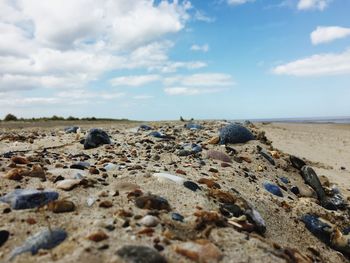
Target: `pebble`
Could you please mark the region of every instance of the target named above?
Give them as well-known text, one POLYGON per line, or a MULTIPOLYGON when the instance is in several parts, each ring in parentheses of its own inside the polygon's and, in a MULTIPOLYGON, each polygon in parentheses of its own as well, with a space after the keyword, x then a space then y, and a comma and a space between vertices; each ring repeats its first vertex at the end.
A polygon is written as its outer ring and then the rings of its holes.
POLYGON ((95 148, 101 145, 106 144, 111 144, 111 141, 107 133, 104 131, 100 129, 96 129, 96 128, 90 130, 84 142, 84 149, 88 149, 95 148))
POLYGON ((110 237, 107 234, 100 230, 100 231, 95 232, 90 234, 90 235, 87 236, 87 239, 92 240, 90 241, 99 242, 107 239, 110 237))
POLYGON ((305 167, 306 163, 304 161, 299 158, 295 156, 291 155, 290 157, 290 161, 291 161, 293 167, 299 170, 301 170, 304 165, 305 167))
POLYGON ((71 190, 76 187, 76 186, 80 184, 81 180, 79 179, 63 179, 65 180, 61 180, 56 183, 56 187, 59 189, 65 190, 67 191, 71 190))
POLYGON ((31 171, 30 171, 28 176, 33 177, 44 179, 45 179, 46 175, 45 171, 44 170, 39 164, 35 164, 35 166, 34 164, 31 171))
POLYGON ((333 225, 325 220, 315 215, 310 214, 306 214, 301 217, 301 221, 304 223, 306 228, 314 235, 322 241, 327 244, 331 243, 330 242, 330 236, 333 231, 333 225))
POLYGON ((191 122, 186 124, 185 123, 185 128, 192 130, 196 130, 203 129, 203 128, 200 124, 192 123, 191 122))
POLYGON ((176 221, 183 222, 184 218, 181 214, 177 213, 172 213, 171 216, 172 220, 176 221))
POLYGON ((5 244, 9 237, 10 233, 6 230, 0 230, 0 247, 4 244, 5 244))
POLYGON ((29 162, 27 158, 20 156, 13 156, 12 158, 11 156, 11 161, 15 163, 16 164, 29 164, 29 162))
POLYGON ((333 248, 347 255, 348 256, 350 256, 350 235, 343 233, 338 229, 336 228, 331 235, 331 239, 330 241, 333 248))
POLYGON ((33 255, 37 254, 40 249, 47 249, 45 250, 51 249, 55 247, 61 243, 66 239, 67 235, 66 231, 62 229, 57 228, 52 230, 46 229, 44 230, 35 234, 27 239, 26 240, 22 246, 18 247, 15 248, 11 253, 10 260, 11 260, 18 255, 24 253, 29 252, 33 255))
POLYGON ((269 164, 275 165, 275 162, 272 156, 264 149, 263 148, 260 152, 260 156, 261 155, 269 162, 271 163, 269 164))
POLYGON ((284 184, 288 184, 290 182, 288 178, 284 177, 280 177, 280 181, 284 183, 284 184))
POLYGON ((15 189, 13 192, 9 193, 2 197, 0 197, 0 201, 3 202, 8 203, 11 207, 11 208, 16 210, 23 209, 35 208, 38 207, 48 204, 48 203, 57 199, 59 195, 57 192, 51 191, 45 190, 47 191, 42 191, 31 189, 15 189))
POLYGON ((207 185, 208 188, 219 189, 221 188, 221 186, 213 180, 211 179, 204 178, 200 178, 198 181, 198 183, 207 185))
POLYGON ((138 208, 145 209, 168 210, 167 211, 171 210, 170 206, 168 202, 165 198, 155 195, 150 194, 150 195, 141 196, 136 198, 135 200, 135 204, 138 208))
POLYGON ((136 246, 128 245, 123 247, 116 252, 125 262, 132 263, 167 263, 167 261, 160 253, 155 250, 149 247, 143 246, 136 246))
POLYGON ((113 203, 111 201, 107 200, 103 201, 102 200, 99 204, 99 207, 105 208, 109 208, 113 206, 113 203))
POLYGON ((232 163, 232 161, 230 157, 224 153, 214 150, 211 150, 207 151, 207 158, 212 159, 219 160, 223 162, 230 163, 232 163))
POLYGON ((198 190, 202 190, 201 189, 195 182, 191 181, 187 181, 183 182, 183 184, 184 186, 192 191, 194 191, 194 192, 198 190))
POLYGON ((213 137, 206 142, 209 144, 210 144, 214 145, 219 143, 220 139, 220 137, 218 136, 214 136, 216 137, 213 137))
POLYGON ((249 217, 254 224, 256 228, 256 229, 259 233, 264 234, 266 231, 266 224, 264 220, 260 214, 259 212, 249 205, 250 207, 245 211, 245 215, 249 217))
POLYGON ((80 162, 73 164, 69 167, 72 169, 77 169, 82 170, 87 169, 91 166, 90 165, 88 162, 80 162))
POLYGON ((151 215, 147 215, 145 216, 139 221, 140 223, 141 224, 147 227, 154 227, 158 225, 159 223, 159 219, 156 217, 151 215))
POLYGON ((283 197, 283 194, 280 188, 276 185, 268 182, 264 182, 263 185, 266 190, 271 193, 277 196, 282 197, 283 197))
POLYGON ((175 246, 175 251, 180 254, 196 262, 202 263, 203 262, 218 262, 223 258, 223 254, 220 249, 208 240, 201 239, 193 242, 191 241, 182 243, 175 246))
POLYGON ((77 130, 80 128, 77 126, 72 126, 64 128, 64 131, 67 133, 77 133, 77 130))
POLYGON ((10 170, 4 175, 4 178, 12 180, 20 181, 24 176, 28 176, 29 174, 29 170, 25 168, 14 168, 10 170))
POLYGON ((105 170, 108 171, 114 171, 118 169, 119 167, 119 166, 113 163, 107 163, 104 167, 105 170))
POLYGON ((152 127, 151 127, 147 125, 143 124, 139 126, 138 130, 149 131, 147 130, 152 130, 152 127))
POLYGON ((148 135, 156 138, 167 139, 171 138, 167 135, 162 133, 161 133, 157 131, 154 131, 148 134, 148 135))
POLYGON ((198 153, 202 151, 202 147, 200 145, 196 144, 192 143, 194 144, 185 144, 183 145, 181 150, 178 153, 179 156, 186 156, 198 153))
POLYGON ((88 197, 86 201, 87 205, 90 207, 95 203, 96 199, 95 197, 88 197))
POLYGON ((160 182, 164 180, 172 181, 178 184, 182 184, 185 180, 184 178, 174 175, 166 173, 154 173, 153 176, 157 178, 160 182))
POLYGON ((228 144, 245 143, 251 140, 255 139, 253 134, 246 128, 245 127, 238 124, 229 124, 220 130, 220 144, 228 144))
POLYGON ((66 200, 56 200, 54 201, 49 203, 48 205, 48 209, 53 212, 56 213, 60 213, 71 212, 75 210, 75 205, 72 201, 66 200))

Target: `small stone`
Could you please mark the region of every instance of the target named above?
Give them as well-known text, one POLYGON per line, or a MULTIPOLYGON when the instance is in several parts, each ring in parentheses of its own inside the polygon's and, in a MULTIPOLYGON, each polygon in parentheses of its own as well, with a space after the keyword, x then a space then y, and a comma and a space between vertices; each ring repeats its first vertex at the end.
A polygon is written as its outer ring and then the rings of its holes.
POLYGON ((302 160, 299 158, 295 156, 291 155, 290 158, 290 160, 292 164, 292 166, 299 170, 301 170, 302 167, 306 165, 306 163, 302 160))
POLYGON ((35 164, 35 166, 34 164, 31 171, 30 171, 28 176, 33 177, 44 179, 45 179, 46 175, 44 170, 39 164, 35 164))
POLYGON ((171 210, 170 206, 168 202, 165 198, 155 195, 150 194, 150 195, 141 196, 136 198, 135 201, 135 205, 139 208, 144 209, 148 209, 165 210, 169 211, 171 210))
POLYGON ((0 201, 6 203, 8 203, 11 207, 11 208, 16 210, 19 209, 26 209, 39 207, 48 204, 48 203, 57 199, 59 195, 57 192, 51 191, 43 191, 28 189, 15 189, 13 192, 9 193, 2 197, 0 197, 0 201))
POLYGON ((84 142, 84 149, 88 149, 95 148, 101 145, 106 144, 111 144, 111 141, 107 133, 104 131, 100 129, 96 129, 96 128, 90 130, 84 142))
POLYGON ((219 189, 221 188, 221 186, 213 180, 205 178, 202 178, 198 180, 198 183, 207 185, 208 188, 219 189))
POLYGON ((177 174, 186 175, 186 172, 180 169, 177 169, 176 172, 177 174))
POLYGON ((225 168, 230 167, 232 167, 229 163, 223 162, 221 163, 221 167, 225 168))
POLYGON ((280 157, 280 155, 278 151, 272 150, 274 151, 270 151, 271 156, 276 159, 279 159, 280 157))
POLYGON ((90 167, 89 169, 89 173, 92 174, 94 174, 95 175, 100 173, 98 169, 94 167, 90 167))
POLYGON ((147 215, 145 216, 139 221, 140 223, 141 224, 147 227, 154 227, 158 225, 159 221, 160 220, 156 217, 151 215, 147 215))
POLYGON ((123 247, 117 251, 117 255, 121 257, 125 262, 132 263, 167 263, 167 261, 160 253, 155 250, 151 248, 144 246, 134 246, 128 245, 123 247))
POLYGON ((181 214, 177 213, 172 213, 171 216, 174 221, 178 221, 183 222, 184 218, 181 214))
POLYGON ((194 191, 201 190, 201 189, 195 182, 189 181, 185 181, 183 184, 184 186, 192 191, 194 191))
POLYGON ((271 155, 265 150, 263 149, 261 149, 260 154, 268 161, 273 165, 275 165, 275 162, 271 155))
POLYGON ((284 177, 280 177, 281 182, 285 183, 283 184, 288 184, 290 182, 288 178, 284 177))
POLYGON ((79 128, 78 126, 72 126, 64 128, 64 131, 67 133, 77 133, 77 132, 79 128))
POLYGON ((266 190, 271 193, 277 196, 282 197, 283 197, 283 194, 280 188, 276 185, 268 182, 264 182, 264 184, 263 185, 266 190))
POLYGON ((317 216, 310 214, 306 214, 302 216, 301 220, 309 231, 322 241, 327 244, 329 244, 330 240, 330 236, 333 231, 333 225, 325 220, 325 219, 320 218, 317 216))
POLYGON ((227 144, 232 143, 230 144, 241 143, 245 143, 251 140, 255 139, 253 134, 246 128, 238 124, 229 124, 220 130, 220 144, 227 144))
POLYGON ((160 181, 167 180, 172 181, 179 184, 183 183, 185 180, 184 178, 174 175, 166 173, 154 173, 153 176, 157 178, 160 181))
POLYGON ((118 169, 119 167, 118 165, 111 163, 109 163, 105 165, 104 168, 106 171, 114 171, 118 169))
POLYGON ((6 244, 4 243, 8 240, 10 233, 6 230, 0 230, 0 247, 4 244, 6 244))
POLYGON ((199 240, 194 241, 196 242, 188 241, 190 242, 185 242, 175 246, 175 251, 180 254, 194 261, 199 263, 204 262, 219 262, 223 257, 223 255, 219 248, 217 247, 208 240, 201 239, 199 240))
POLYGON ((143 124, 139 126, 138 130, 149 131, 147 130, 152 130, 152 127, 151 127, 147 125, 143 124))
POLYGON ((11 156, 11 161, 15 163, 16 164, 28 164, 29 162, 27 158, 20 156, 13 156, 12 158, 11 156))
POLYGON ((91 166, 90 165, 88 162, 80 162, 73 164, 69 167, 72 169, 77 169, 82 170, 87 169, 91 166))
POLYGON ((204 128, 200 125, 195 123, 190 123, 192 122, 185 124, 185 128, 192 130, 198 130, 204 128))
POLYGON ((72 201, 64 200, 56 200, 54 201, 49 203, 48 205, 48 209, 53 212, 56 213, 60 213, 71 212, 75 210, 75 205, 72 201))
POLYGON ((232 163, 232 161, 230 157, 224 153, 217 151, 213 150, 209 150, 207 153, 207 158, 212 159, 219 160, 223 162, 230 163, 232 163))
POLYGON ((300 193, 300 191, 298 187, 296 186, 292 186, 290 189, 290 191, 296 195, 299 195, 300 193))
POLYGON ((14 168, 10 170, 3 176, 6 178, 11 180, 15 180, 17 181, 21 180, 24 176, 28 176, 30 171, 24 168, 14 168))
POLYGON ((218 136, 214 136, 216 137, 212 137, 211 139, 206 142, 209 144, 210 144, 214 145, 219 143, 220 139, 220 137, 218 136))
POLYGON ((99 242, 107 239, 110 237, 107 234, 102 231, 98 231, 98 232, 93 233, 88 236, 87 235, 87 239, 92 240, 90 241, 99 242))
POLYGON ((80 184, 81 180, 79 179, 66 179, 64 180, 59 181, 56 183, 56 187, 59 189, 65 190, 67 191, 71 190, 76 187, 76 186, 80 184))
POLYGON ((99 207, 105 208, 109 208, 113 206, 113 203, 111 201, 107 200, 103 201, 99 203, 99 207))

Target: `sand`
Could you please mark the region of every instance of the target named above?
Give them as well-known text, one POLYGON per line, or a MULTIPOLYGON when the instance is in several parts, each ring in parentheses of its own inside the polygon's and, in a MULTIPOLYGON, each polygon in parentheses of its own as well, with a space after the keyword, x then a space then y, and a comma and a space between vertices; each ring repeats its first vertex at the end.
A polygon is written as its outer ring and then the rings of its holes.
MULTIPOLYGON (((256 140, 241 144, 230 145, 238 152, 230 157, 232 161, 227 168, 219 160, 206 159, 206 150, 214 150, 227 153, 224 146, 205 143, 216 135, 225 122, 200 122, 204 126, 204 130, 192 131, 184 128, 181 122, 148 123, 156 129, 173 136, 176 140, 164 141, 147 136, 147 131, 135 132, 136 123, 83 124, 83 132, 93 127, 101 127, 109 134, 114 143, 85 151, 76 134, 64 134, 62 126, 28 127, 20 129, 3 127, 0 134, 0 154, 10 151, 23 151, 16 154, 31 159, 31 163, 40 164, 46 171, 46 181, 31 177, 24 177, 20 182, 3 178, 10 168, 11 159, 0 157, 0 196, 16 188, 53 189, 60 194, 60 198, 74 202, 77 210, 66 213, 54 213, 45 206, 39 209, 17 210, 8 211, 8 204, 0 203, 0 230, 8 230, 11 235, 0 251, 0 262, 6 262, 12 250, 21 245, 28 237, 49 226, 63 228, 68 234, 68 238, 52 250, 42 250, 36 255, 25 253, 17 256, 12 262, 126 262, 116 255, 117 250, 127 245, 142 245, 155 248, 170 262, 349 262, 345 256, 320 241, 308 231, 300 220, 301 216, 307 213, 318 214, 343 229, 349 221, 349 215, 342 211, 329 211, 320 206, 315 198, 298 197, 288 190, 291 185, 305 185, 298 171, 289 164, 289 153, 308 158, 313 162, 323 162, 312 167, 318 168, 328 164, 338 170, 340 165, 348 166, 340 157, 337 163, 326 162, 326 157, 311 155, 295 140, 296 150, 289 144, 292 132, 302 134, 306 142, 307 133, 313 131, 312 127, 303 131, 302 127, 291 132, 279 124, 265 125, 261 127, 273 142, 273 146, 280 150, 275 160, 276 165, 272 165, 258 153, 257 146, 270 151, 270 146, 256 140), (152 175, 157 172, 165 172, 195 182, 202 178, 213 180, 228 194, 245 200, 260 213, 266 224, 266 234, 249 231, 230 224, 220 225, 216 220, 208 220, 201 229, 197 226, 201 211, 210 212, 227 223, 227 219, 219 211, 220 202, 211 195, 211 190, 205 185, 199 184, 201 189, 194 192, 180 184, 165 180, 159 180, 152 175), (153 194, 166 198, 172 211, 151 211, 136 206, 133 188, 139 188, 144 195, 153 194), (178 252, 180 246, 198 239, 205 239, 220 253, 201 251, 196 254, 210 253, 203 258, 191 259, 178 252), (67 191, 57 189, 56 179, 60 175, 66 178, 77 172, 81 173, 88 183, 67 191), (196 156, 178 156, 177 151, 181 144, 187 142, 202 144, 203 152, 196 156), (88 162, 99 170, 99 174, 68 168, 71 164, 83 160, 88 162), (262 187, 266 180, 285 188, 283 192, 284 197, 276 197, 262 187), (161 223, 154 227, 145 227, 140 224, 140 218, 150 213, 158 217, 161 223), (91 241, 88 236, 101 230, 109 237, 99 242, 91 241), (116 163, 119 168, 113 171, 103 171, 104 163, 116 163), (173 221, 171 215, 174 211, 184 216, 184 222, 173 221), (279 177, 286 177, 291 182, 285 185, 280 181, 279 177), (99 205, 106 200, 113 205, 107 208, 99 205), (15 135, 23 135, 24 141, 19 137, 13 139, 15 135), (87 200, 95 200, 90 207, 87 200), (283 144, 283 135, 289 143, 283 144), (200 165, 200 159, 206 163, 200 165), (131 217, 125 216, 128 211, 131 217)), ((346 130, 339 129, 338 137, 345 136, 346 130)), ((344 144, 333 144, 340 151, 344 144)), ((260 130, 250 126, 257 135, 260 130)))

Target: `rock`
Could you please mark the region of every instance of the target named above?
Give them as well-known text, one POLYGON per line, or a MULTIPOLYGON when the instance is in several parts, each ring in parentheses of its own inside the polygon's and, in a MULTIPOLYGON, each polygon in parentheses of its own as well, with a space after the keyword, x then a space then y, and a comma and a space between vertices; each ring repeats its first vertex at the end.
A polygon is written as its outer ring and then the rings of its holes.
POLYGON ((265 150, 263 148, 260 152, 260 156, 261 155, 268 161, 273 165, 275 165, 275 162, 271 155, 265 150))
POLYGON ((157 138, 164 139, 174 139, 174 138, 165 134, 161 133, 157 131, 154 131, 150 133, 147 135, 150 136, 157 138))
POLYGON ((0 230, 0 247, 4 244, 5 244, 9 237, 10 233, 6 230, 0 230))
POLYGON ((80 128, 77 126, 72 126, 64 128, 64 131, 67 133, 77 133, 77 130, 80 128))
POLYGON ((304 165, 305 167, 306 163, 304 161, 299 158, 295 156, 291 155, 290 158, 290 160, 292 164, 292 166, 299 170, 301 170, 304 165))
POLYGON ((212 243, 208 240, 201 239, 193 242, 191 241, 182 243, 175 246, 175 251, 180 254, 196 262, 202 263, 209 262, 218 262, 223 258, 223 254, 218 247, 217 247, 212 243))
POLYGON ((239 217, 243 215, 244 213, 244 212, 238 205, 231 203, 223 203, 225 204, 220 204, 220 211, 225 217, 229 217, 230 218, 234 216, 235 217, 239 217))
POLYGON ((10 260, 11 260, 18 255, 24 253, 29 252, 33 255, 37 254, 40 249, 46 249, 46 250, 54 248, 65 240, 67 236, 67 233, 62 229, 56 228, 58 229, 47 229, 37 233, 26 240, 23 245, 14 249, 11 253, 10 260))
POLYGON ((56 200, 54 201, 49 203, 48 205, 48 209, 53 212, 56 213, 60 213, 71 212, 75 210, 75 205, 72 201, 64 200, 56 200))
POLYGON ((185 124, 185 128, 193 130, 198 130, 204 128, 200 125, 195 123, 190 122, 190 123, 185 124))
POLYGON ((169 211, 171 210, 170 206, 168 202, 165 198, 155 195, 150 194, 150 195, 141 196, 136 198, 135 200, 135 204, 138 208, 145 209, 165 210, 169 211))
POLYGON ((90 166, 91 165, 87 162, 78 162, 76 163, 71 165, 70 167, 71 169, 75 169, 84 170, 89 168, 90 166))
POLYGON ((0 197, 0 201, 6 203, 8 203, 11 207, 11 208, 16 210, 23 209, 35 208, 38 207, 48 204, 48 203, 57 199, 59 195, 57 192, 51 191, 43 191, 28 189, 15 189, 13 192, 9 193, 2 197, 0 197))
POLYGON ((107 163, 104 167, 105 170, 108 171, 114 171, 118 169, 119 167, 119 166, 113 163, 107 163))
POLYGON ((102 231, 98 231, 96 232, 95 232, 87 236, 87 239, 92 240, 90 241, 99 242, 107 239, 110 237, 107 234, 102 231))
POLYGON ((214 181, 210 179, 204 178, 200 178, 198 181, 198 183, 207 185, 208 188, 219 189, 222 187, 217 183, 214 181))
POLYGON ((90 130, 84 142, 84 149, 88 149, 95 148, 101 145, 106 144, 111 144, 111 141, 107 133, 104 131, 100 129, 96 129, 96 128, 90 130))
POLYGON ((184 218, 181 214, 177 213, 172 213, 171 216, 172 220, 176 221, 183 222, 184 218))
POLYGON ((67 191, 71 190, 75 187, 80 184, 81 180, 79 179, 66 179, 59 181, 56 183, 56 187, 59 189, 65 190, 67 191))
POLYGON ((156 217, 151 215, 147 215, 145 216, 139 221, 140 223, 141 224, 147 227, 154 227, 158 225, 159 221, 160 220, 156 217))
POLYGON ((331 235, 331 240, 330 238, 331 245, 333 248, 347 255, 348 257, 350 254, 350 236, 349 234, 341 233, 341 231, 340 230, 336 228, 331 235))
POLYGON ((220 144, 226 144, 245 143, 251 140, 255 139, 253 134, 246 128, 238 124, 229 124, 220 130, 220 144))
POLYGON ((290 182, 288 178, 284 177, 283 177, 278 178, 282 181, 281 182, 285 183, 283 184, 288 184, 290 182))
POLYGON ((185 180, 184 178, 174 175, 166 173, 154 173, 153 176, 157 178, 160 181, 167 180, 172 181, 178 184, 182 184, 185 180))
POLYGON ((15 163, 16 164, 29 164, 29 162, 27 158, 20 156, 13 156, 12 158, 11 156, 11 161, 15 163))
POLYGON ((219 160, 223 162, 230 163, 232 163, 232 161, 230 157, 224 153, 217 151, 213 150, 209 150, 208 152, 207 150, 207 158, 212 159, 219 160))
POLYGON ((202 151, 202 147, 200 145, 196 144, 192 143, 194 144, 185 144, 183 145, 181 150, 178 153, 179 156, 187 156, 189 155, 198 153, 202 151))
POLYGON ((206 142, 209 144, 213 144, 214 145, 219 143, 220 139, 220 137, 218 136, 214 136, 216 137, 213 137, 209 140, 206 142))
POLYGON ((330 236, 333 231, 334 227, 332 224, 325 220, 315 215, 310 214, 306 214, 301 217, 301 220, 305 225, 308 230, 320 240, 328 245, 330 244, 330 236))
POLYGON ((266 224, 264 220, 258 211, 254 209, 250 204, 249 207, 245 212, 245 215, 253 222, 255 226, 257 231, 261 234, 264 234, 266 231, 266 224))
POLYGON ((109 208, 113 206, 113 203, 111 201, 107 200, 103 201, 99 203, 99 207, 105 208, 109 208))
POLYGON ((44 170, 39 164, 35 164, 35 166, 34 164, 31 171, 30 171, 28 176, 33 177, 44 179, 46 178, 46 174, 44 170))
POLYGON ((183 184, 184 186, 192 191, 202 190, 201 189, 195 182, 190 181, 187 181, 183 182, 183 184))
POLYGON ((271 193, 277 196, 282 197, 283 197, 283 194, 280 188, 276 185, 268 182, 264 182, 263 185, 266 190, 271 193))
POLYGON ((132 263, 167 263, 166 259, 155 250, 151 248, 144 246, 133 246, 129 245, 123 247, 117 251, 117 255, 119 255, 125 262, 132 263))
POLYGON ((273 158, 278 159, 280 158, 280 155, 278 151, 272 150, 274 151, 271 151, 269 152, 273 158))
POLYGON ((138 130, 149 131, 147 130, 152 130, 152 127, 151 127, 147 125, 143 124, 139 126, 138 130))
POLYGON ((19 181, 20 180, 25 176, 28 176, 29 174, 29 170, 25 168, 14 168, 10 170, 4 175, 4 178, 8 178, 7 179, 19 181))
POLYGON ((299 195, 300 193, 300 191, 298 187, 296 186, 292 186, 290 189, 290 191, 296 195, 299 195))

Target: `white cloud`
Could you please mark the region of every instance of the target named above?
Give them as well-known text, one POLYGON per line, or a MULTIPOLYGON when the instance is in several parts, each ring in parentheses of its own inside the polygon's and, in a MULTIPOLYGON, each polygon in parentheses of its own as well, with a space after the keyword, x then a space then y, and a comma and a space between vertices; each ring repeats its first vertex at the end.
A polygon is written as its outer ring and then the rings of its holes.
POLYGON ((215 21, 215 18, 207 16, 203 11, 197 10, 195 13, 194 18, 199 21, 208 22, 206 23, 211 23, 215 21))
POLYGON ((332 0, 299 0, 298 5, 297 3, 297 8, 300 10, 308 10, 317 9, 322 11, 323 10, 328 6, 331 1, 332 0))
POLYGON ((198 95, 202 94, 215 93, 220 92, 225 90, 227 89, 221 88, 204 88, 186 87, 167 87, 169 88, 164 88, 164 92, 169 95, 198 95))
POLYGON ((197 45, 195 44, 191 46, 191 50, 194 51, 208 52, 209 50, 209 45, 207 44, 201 45, 197 45))
POLYGON ((333 41, 337 39, 346 38, 344 37, 350 36, 350 28, 341 27, 337 26, 321 27, 319 26, 311 33, 310 38, 311 38, 312 44, 316 45, 324 43, 328 43, 333 41))
POLYGON ((154 96, 150 95, 136 95, 138 96, 134 96, 133 99, 140 100, 145 100, 154 98, 154 96))
POLYGON ((233 6, 235 5, 239 5, 244 4, 249 2, 253 2, 256 0, 227 0, 227 2, 228 4, 233 6))
POLYGON ((154 75, 139 75, 129 76, 125 76, 114 78, 110 80, 112 86, 133 86, 133 87, 146 85, 147 84, 160 80, 160 76, 158 75, 152 74, 154 75))
POLYGON ((340 53, 330 53, 314 55, 303 59, 296 60, 286 64, 277 66, 272 70, 274 74, 282 75, 303 76, 320 76, 335 75, 350 74, 350 49, 340 53))
POLYGON ((175 76, 164 78, 163 82, 164 82, 165 85, 177 85, 186 86, 205 87, 232 86, 235 84, 233 80, 231 75, 219 73, 197 73, 199 74, 194 74, 185 76, 183 75, 175 76))

